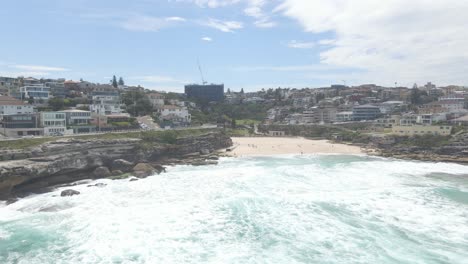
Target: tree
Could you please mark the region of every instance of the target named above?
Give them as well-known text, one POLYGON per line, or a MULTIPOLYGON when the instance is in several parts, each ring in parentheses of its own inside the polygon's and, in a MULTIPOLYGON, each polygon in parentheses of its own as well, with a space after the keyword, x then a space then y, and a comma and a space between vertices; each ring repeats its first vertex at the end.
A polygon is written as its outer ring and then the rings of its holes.
POLYGON ((32 96, 31 95, 28 99, 28 104, 34 104, 34 97, 32 96))
POLYGON ((149 99, 144 92, 138 91, 129 91, 122 96, 122 101, 126 106, 127 112, 135 116, 141 116, 146 115, 151 113, 153 109, 151 103, 149 99))
POLYGON ((54 111, 58 111, 63 109, 65 104, 64 103, 64 99, 58 98, 51 98, 53 99, 49 99, 48 102, 49 107, 54 111))
POLYGON ((233 118, 231 121, 231 128, 236 128, 236 120, 233 118))
POLYGON ((116 76, 114 75, 112 80, 111 81, 111 85, 115 88, 119 87, 118 86, 118 84, 116 76))
POLYGON ((125 83, 122 77, 120 77, 118 81, 118 85, 122 85, 121 86, 125 85, 125 83))

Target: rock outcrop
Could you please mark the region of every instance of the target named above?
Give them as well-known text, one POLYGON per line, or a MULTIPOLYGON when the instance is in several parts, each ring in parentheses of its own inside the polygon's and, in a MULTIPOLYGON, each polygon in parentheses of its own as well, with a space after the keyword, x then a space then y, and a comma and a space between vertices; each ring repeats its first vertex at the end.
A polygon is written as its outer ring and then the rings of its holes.
POLYGON ((62 191, 61 194, 62 197, 69 196, 79 195, 80 193, 80 192, 75 190, 69 189, 62 191))
POLYGON ((107 140, 103 139, 79 139, 75 138, 61 139, 53 142, 49 142, 33 148, 21 150, 0 149, 0 199, 5 200, 13 195, 32 192, 42 188, 76 181, 84 179, 93 179, 106 177, 118 173, 131 173, 138 163, 147 163, 152 169, 145 165, 146 169, 136 171, 142 171, 140 175, 148 174, 148 169, 152 171, 149 175, 165 170, 163 165, 170 164, 190 163, 195 160, 200 161, 205 159, 200 153, 206 150, 212 151, 232 146, 232 139, 220 132, 211 132, 203 135, 180 138, 173 144, 166 144, 158 142, 150 142, 135 138, 107 140))

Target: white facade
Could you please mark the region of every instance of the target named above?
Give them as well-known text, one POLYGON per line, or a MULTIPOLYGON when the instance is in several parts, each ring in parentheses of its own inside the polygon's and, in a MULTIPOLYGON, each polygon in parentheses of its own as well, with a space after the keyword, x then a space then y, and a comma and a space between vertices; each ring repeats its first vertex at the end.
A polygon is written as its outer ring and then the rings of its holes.
POLYGON ((67 130, 66 123, 66 114, 63 112, 41 112, 41 116, 40 121, 41 126, 44 127, 44 135, 49 136, 60 134, 60 135, 71 134, 73 133, 72 130, 67 130))
POLYGON ((336 121, 339 122, 345 122, 352 121, 353 119, 353 112, 351 111, 347 111, 343 112, 338 112, 336 115, 336 121))
POLYGON ((163 95, 159 93, 151 93, 147 95, 153 107, 157 107, 162 106, 165 104, 164 99, 164 95, 163 95))
POLYGON ((176 119, 175 121, 183 122, 186 123, 190 123, 191 121, 191 116, 189 113, 188 109, 184 107, 180 107, 171 105, 168 105, 158 108, 158 113, 160 113, 161 118, 166 119, 176 119))
POLYGON ((121 105, 120 100, 120 96, 118 93, 112 92, 95 92, 92 96, 92 102, 93 102, 90 106, 90 111, 95 113, 104 114, 117 114, 122 113, 121 105))
POLYGON ((4 96, 0 96, 0 116, 5 115, 26 114, 30 114, 34 112, 34 107, 31 105, 26 104, 20 101, 13 98, 4 96))
POLYGON ((438 135, 447 136, 451 134, 452 127, 451 126, 447 126, 425 125, 409 125, 403 126, 399 125, 401 126, 393 126, 392 129, 392 133, 397 135, 404 136, 414 136, 421 135, 419 136, 428 135, 438 135))
POLYGON ((36 100, 40 100, 40 99, 44 100, 48 100, 50 97, 50 88, 45 86, 44 84, 29 84, 31 85, 27 85, 20 88, 20 92, 23 99, 26 100, 30 98, 34 98, 36 100))

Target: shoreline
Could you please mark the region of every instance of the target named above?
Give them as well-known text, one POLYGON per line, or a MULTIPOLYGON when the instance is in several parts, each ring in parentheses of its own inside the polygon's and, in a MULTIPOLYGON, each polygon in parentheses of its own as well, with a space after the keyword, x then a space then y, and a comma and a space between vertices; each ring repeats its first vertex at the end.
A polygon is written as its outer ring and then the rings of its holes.
POLYGON ((253 156, 266 156, 286 154, 294 154, 298 155, 309 154, 368 154, 368 152, 357 146, 350 145, 331 142, 327 140, 318 140, 308 139, 301 137, 232 137, 233 145, 230 151, 226 151, 226 156, 232 157, 253 156))

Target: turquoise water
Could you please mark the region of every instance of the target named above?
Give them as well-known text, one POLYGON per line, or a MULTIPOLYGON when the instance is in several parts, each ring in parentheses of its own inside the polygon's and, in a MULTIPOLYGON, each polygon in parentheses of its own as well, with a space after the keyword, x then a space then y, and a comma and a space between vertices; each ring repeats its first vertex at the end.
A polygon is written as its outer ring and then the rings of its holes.
POLYGON ((322 155, 310 156, 288 156, 271 157, 223 158, 218 166, 180 166, 168 168, 168 173, 133 182, 104 180, 97 181, 108 184, 105 188, 87 187, 86 183, 72 187, 82 193, 73 197, 59 197, 60 188, 53 192, 28 197, 8 206, 0 205, 0 263, 253 263, 468 263, 468 167, 454 164, 401 161, 361 156, 322 155))

